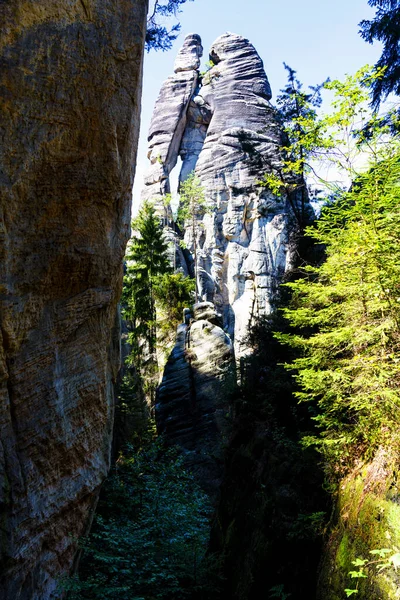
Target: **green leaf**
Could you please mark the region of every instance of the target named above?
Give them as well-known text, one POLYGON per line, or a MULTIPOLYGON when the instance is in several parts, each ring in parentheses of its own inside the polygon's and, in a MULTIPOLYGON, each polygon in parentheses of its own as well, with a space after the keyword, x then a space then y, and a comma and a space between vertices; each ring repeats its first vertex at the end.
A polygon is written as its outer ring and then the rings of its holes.
POLYGON ((384 549, 379 549, 371 550, 369 554, 378 555, 381 557, 385 557, 385 555, 393 551, 391 550, 393 549, 382 548, 384 549))
POLYGON ((368 561, 365 559, 356 558, 352 563, 355 566, 364 566, 368 561))

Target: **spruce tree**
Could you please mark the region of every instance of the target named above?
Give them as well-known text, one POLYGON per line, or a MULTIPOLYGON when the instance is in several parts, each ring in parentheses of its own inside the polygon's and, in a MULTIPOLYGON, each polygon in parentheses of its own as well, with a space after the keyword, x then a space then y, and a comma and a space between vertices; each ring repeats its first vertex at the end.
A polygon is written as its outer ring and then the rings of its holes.
POLYGON ((304 226, 307 220, 305 208, 308 198, 306 183, 306 176, 310 168, 309 162, 312 155, 313 148, 308 145, 308 137, 313 130, 317 119, 317 109, 322 103, 321 90, 326 82, 315 86, 309 86, 309 92, 304 92, 302 84, 296 76, 296 71, 287 64, 283 62, 287 75, 287 82, 277 99, 278 115, 283 127, 286 138, 283 147, 283 152, 285 163, 284 171, 286 174, 282 176, 283 181, 290 181, 290 170, 288 173, 288 167, 298 179, 297 183, 288 187, 288 196, 300 227, 304 226), (297 205, 296 194, 300 194, 300 211, 297 205))
POLYGON ((369 0, 368 4, 376 9, 376 14, 373 20, 361 20, 360 27, 360 35, 368 42, 372 44, 376 39, 383 43, 383 51, 375 67, 381 70, 381 76, 375 80, 372 86, 372 103, 374 108, 378 109, 381 101, 385 100, 390 93, 400 95, 400 0, 369 0))
POLYGON ((327 85, 335 94, 332 104, 334 111, 319 121, 320 150, 331 164, 342 171, 352 182, 347 190, 337 187, 335 200, 324 207, 321 218, 307 234, 325 248, 326 260, 320 265, 302 267, 303 277, 288 285, 293 294, 291 306, 283 312, 293 327, 293 333, 277 335, 280 340, 297 349, 300 355, 287 366, 294 372, 301 389, 297 395, 300 400, 311 402, 315 420, 320 429, 320 435, 308 440, 319 445, 326 456, 328 471, 339 477, 354 459, 367 457, 382 443, 400 443, 398 436, 398 420, 400 412, 400 264, 400 140, 398 135, 390 136, 384 116, 380 118, 366 111, 367 92, 363 87, 367 81, 372 86, 378 75, 361 68, 355 77, 349 77, 343 82, 333 82, 327 85), (367 137, 363 126, 367 120, 371 126, 367 137))
POLYGON ((156 277, 172 271, 168 258, 168 245, 164 238, 162 225, 151 202, 145 202, 142 206, 137 217, 132 223, 132 227, 135 233, 130 244, 126 257, 127 263, 127 271, 124 281, 123 303, 124 309, 124 316, 130 323, 134 333, 131 340, 134 344, 134 353, 140 354, 140 342, 142 338, 147 341, 149 354, 153 354, 155 349, 156 335, 156 316, 154 286, 154 281, 156 277))

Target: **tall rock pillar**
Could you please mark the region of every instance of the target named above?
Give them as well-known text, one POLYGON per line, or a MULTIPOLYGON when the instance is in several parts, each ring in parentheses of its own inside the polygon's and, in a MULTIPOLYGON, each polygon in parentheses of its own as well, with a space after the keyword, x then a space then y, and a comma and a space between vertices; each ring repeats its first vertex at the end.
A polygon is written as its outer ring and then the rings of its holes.
MULTIPOLYGON (((204 189, 208 211, 204 216, 198 215, 195 241, 191 227, 186 228, 185 239, 187 248, 193 251, 196 242, 198 261, 197 268, 201 300, 212 302, 223 317, 224 328, 233 339, 237 358, 248 351, 248 333, 257 318, 270 313, 273 309, 278 287, 286 271, 291 268, 294 249, 293 234, 298 226, 293 208, 298 200, 284 194, 278 197, 258 183, 265 173, 279 172, 282 165, 281 148, 283 144, 283 135, 276 110, 270 103, 271 91, 262 61, 251 43, 241 36, 228 33, 217 38, 210 50, 211 68, 203 77, 198 74, 198 62, 190 61, 192 71, 185 71, 189 83, 181 84, 174 98, 171 90, 178 85, 175 80, 179 72, 164 84, 155 108, 149 135, 149 154, 152 165, 147 176, 144 197, 155 198, 169 191, 169 174, 178 157, 182 157, 181 182, 194 170, 204 189)), ((186 39, 179 56, 184 56, 189 44, 200 44, 200 38, 193 34, 186 39)))
POLYGON ((190 101, 199 83, 199 71, 200 61, 203 51, 200 37, 196 34, 189 34, 185 39, 184 43, 177 56, 174 67, 174 74, 165 81, 160 91, 155 107, 148 135, 148 157, 150 164, 146 174, 142 194, 142 200, 151 199, 162 215, 164 211, 163 197, 170 192, 169 174, 176 165, 187 121, 187 114, 190 101))

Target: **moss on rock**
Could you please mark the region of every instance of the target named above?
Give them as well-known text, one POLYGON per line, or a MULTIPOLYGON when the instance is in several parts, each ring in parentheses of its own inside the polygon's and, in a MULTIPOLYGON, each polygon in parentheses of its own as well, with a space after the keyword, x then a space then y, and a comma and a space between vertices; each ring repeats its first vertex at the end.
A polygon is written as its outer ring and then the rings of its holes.
POLYGON ((370 463, 358 465, 339 485, 334 526, 329 537, 322 565, 317 598, 321 600, 341 600, 346 598, 345 588, 358 589, 357 599, 394 600, 400 598, 400 573, 393 566, 379 570, 379 558, 370 551, 386 548, 393 550, 393 554, 400 551, 400 498, 398 482, 399 468, 399 458, 395 450, 380 447, 370 463), (351 563, 358 558, 369 560, 364 569, 367 578, 351 578, 349 571, 359 570, 351 563))

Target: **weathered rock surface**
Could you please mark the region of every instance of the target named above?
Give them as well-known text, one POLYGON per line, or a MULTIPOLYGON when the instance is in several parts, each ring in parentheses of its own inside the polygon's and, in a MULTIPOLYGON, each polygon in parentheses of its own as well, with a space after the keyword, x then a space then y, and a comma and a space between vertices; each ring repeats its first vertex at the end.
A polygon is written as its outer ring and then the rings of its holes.
POLYGON ((1 37, 1 190, 0 261, 1 265, 0 424, 1 599, 42 600, 58 597, 56 580, 69 572, 76 548, 75 539, 83 533, 99 487, 108 469, 113 415, 113 382, 118 371, 119 349, 116 309, 122 282, 122 258, 129 231, 130 201, 139 119, 143 46, 147 6, 146 0, 18 0, 0 3, 1 37))
POLYGON ((163 85, 159 94, 148 134, 149 146, 148 155, 151 165, 145 177, 145 186, 142 193, 142 200, 153 199, 160 210, 161 215, 164 211, 162 196, 170 192, 169 175, 177 161, 182 138, 186 123, 186 117, 188 105, 193 94, 198 85, 200 59, 202 55, 202 49, 200 37, 195 33, 187 36, 175 62, 174 75, 168 78, 163 85))
POLYGON ((216 497, 223 476, 223 453, 231 427, 231 411, 232 395, 235 389, 235 375, 232 343, 229 337, 216 323, 219 317, 210 303, 194 306, 198 317, 189 324, 181 324, 178 328, 176 344, 168 360, 161 383, 158 390, 155 411, 158 431, 165 436, 169 443, 178 445, 185 451, 186 463, 196 475, 199 482, 211 496, 216 497))
MULTIPOLYGON (((297 226, 295 214, 298 198, 277 197, 257 183, 264 173, 279 170, 281 159, 282 132, 274 109, 269 102, 271 91, 260 57, 248 40, 240 36, 227 33, 218 38, 211 48, 210 57, 214 64, 196 87, 197 73, 194 60, 190 61, 192 89, 191 94, 187 93, 191 86, 184 84, 185 93, 178 93, 172 102, 171 87, 175 79, 171 78, 165 83, 156 104, 149 136, 151 167, 144 194, 147 199, 169 190, 168 176, 179 154, 183 162, 179 180, 185 180, 194 169, 203 186, 210 212, 199 218, 196 235, 199 287, 202 300, 212 301, 223 316, 224 327, 234 339, 236 355, 246 353, 248 332, 256 317, 270 313, 273 308, 277 288, 285 272, 291 268, 294 248, 290 239, 297 226), (162 174, 155 185, 152 173, 159 157, 157 169, 162 174), (156 125, 162 121, 164 127, 156 125)), ((185 235, 186 246, 193 251, 194 243, 192 231, 187 227, 185 235)), ((194 36, 189 36, 185 41, 182 52, 189 43, 193 43, 194 36)))
MULTIPOLYGON (((335 515, 331 522, 332 526, 323 555, 317 595, 317 600, 338 600, 343 597, 344 589, 357 587, 348 572, 355 570, 353 562, 359 557, 373 562, 380 557, 369 554, 373 550, 380 550, 386 548, 390 551, 382 562, 391 562, 390 557, 398 553, 400 545, 400 493, 399 480, 400 468, 397 444, 381 446, 369 463, 357 465, 341 482, 338 489, 335 515)), ((383 570, 379 569, 379 562, 366 567, 367 577, 356 580, 359 598, 394 600, 400 598, 400 573, 391 565, 383 570)))

